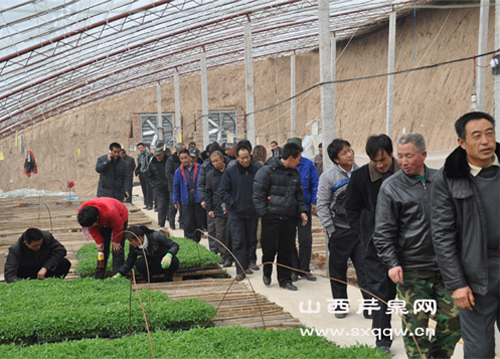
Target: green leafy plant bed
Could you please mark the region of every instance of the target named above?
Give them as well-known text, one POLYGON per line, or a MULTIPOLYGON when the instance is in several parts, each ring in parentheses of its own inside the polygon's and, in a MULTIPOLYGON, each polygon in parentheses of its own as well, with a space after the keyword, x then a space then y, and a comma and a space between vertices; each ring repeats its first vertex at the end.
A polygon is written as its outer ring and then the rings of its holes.
MULTIPOLYGON (((218 359, 227 358, 322 358, 390 358, 390 356, 375 349, 360 345, 347 348, 341 348, 318 336, 302 336, 300 329, 286 330, 260 330, 237 327, 226 328, 192 329, 188 331, 152 333, 152 341, 155 358, 171 358, 182 359, 201 358, 205 359, 210 358, 218 359)), ((93 339, 47 344, 25 347, 10 345, 0 346, 0 357, 5 358, 116 358, 151 358, 151 350, 147 334, 140 334, 113 340, 93 339)))
MULTIPOLYGON (((97 336, 121 336, 129 332, 129 306, 131 297, 131 327, 133 333, 146 331, 143 314, 136 291, 130 297, 130 281, 123 279, 108 279, 103 281, 87 278, 70 281, 55 279, 21 281, 10 284, 0 283, 0 343, 27 343, 76 337, 97 336)), ((140 293, 146 313, 149 317, 150 330, 183 329, 206 324, 216 310, 213 306, 198 299, 187 299, 178 301, 170 300, 166 293, 141 289, 140 293)))
MULTIPOLYGON (((184 238, 170 238, 179 244, 179 251, 177 255, 180 263, 178 271, 181 272, 190 271, 203 268, 207 269, 216 268, 222 261, 221 257, 211 252, 203 246, 190 239, 184 238)), ((83 277, 90 277, 94 275, 97 261, 97 248, 95 243, 90 243, 83 246, 77 251, 76 256, 79 261, 76 267, 76 272, 83 277)), ((108 276, 111 276, 112 272, 112 257, 111 254, 108 261, 107 272, 108 276)), ((125 246, 125 259, 128 254, 129 243, 127 242, 125 246)))

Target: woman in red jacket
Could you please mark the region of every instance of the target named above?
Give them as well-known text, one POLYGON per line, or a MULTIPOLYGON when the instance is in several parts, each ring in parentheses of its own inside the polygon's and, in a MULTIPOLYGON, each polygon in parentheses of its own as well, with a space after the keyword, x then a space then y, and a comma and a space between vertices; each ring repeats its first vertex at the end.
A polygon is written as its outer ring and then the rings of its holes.
POLYGON ((101 197, 84 202, 78 212, 78 221, 85 231, 86 226, 96 243, 98 251, 104 252, 104 268, 96 268, 95 275, 95 279, 104 279, 110 250, 108 249, 112 241, 113 255, 113 275, 117 273, 119 268, 125 263, 123 249, 125 238, 122 232, 126 230, 128 222, 128 209, 123 203, 113 198, 107 197, 101 197))

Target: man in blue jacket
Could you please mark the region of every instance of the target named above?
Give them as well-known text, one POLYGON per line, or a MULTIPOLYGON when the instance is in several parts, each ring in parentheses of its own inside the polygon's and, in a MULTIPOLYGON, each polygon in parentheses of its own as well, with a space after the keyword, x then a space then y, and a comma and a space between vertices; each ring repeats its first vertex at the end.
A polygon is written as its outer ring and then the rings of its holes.
POLYGON ((184 237, 192 239, 200 243, 201 235, 201 231, 203 227, 203 219, 205 212, 201 206, 198 194, 197 185, 200 165, 192 160, 188 150, 183 150, 178 154, 182 165, 174 172, 173 195, 173 202, 176 209, 178 209, 182 206, 182 212, 184 219, 184 237), (200 230, 195 232, 196 228, 200 230))
POLYGON ((236 151, 237 163, 226 170, 222 176, 219 188, 219 196, 228 208, 233 252, 237 260, 236 266, 237 272, 236 280, 239 281, 243 280, 247 274, 253 273, 249 266, 249 256, 256 247, 257 214, 254 207, 253 198, 253 181, 258 168, 252 161, 250 148, 244 145, 238 145, 236 151))
MULTIPOLYGON (((310 266, 312 250, 312 224, 311 215, 316 215, 316 205, 319 177, 317 169, 313 162, 309 159, 302 156, 297 166, 301 179, 304 199, 307 209, 308 222, 305 226, 301 226, 301 220, 297 221, 297 226, 299 245, 299 251, 297 251, 297 247, 293 245, 293 267, 302 271, 300 272, 291 272, 292 281, 297 281, 299 276, 311 281, 316 281, 317 277, 310 273, 310 266)), ((289 138, 287 142, 294 142, 302 147, 302 141, 299 137, 289 138)))

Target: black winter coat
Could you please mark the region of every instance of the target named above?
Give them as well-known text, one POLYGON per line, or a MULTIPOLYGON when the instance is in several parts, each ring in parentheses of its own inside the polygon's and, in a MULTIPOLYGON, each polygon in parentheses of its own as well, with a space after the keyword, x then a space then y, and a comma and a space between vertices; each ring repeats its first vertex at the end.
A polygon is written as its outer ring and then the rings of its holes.
POLYGON ((206 179, 205 188, 205 195, 206 209, 207 213, 213 210, 216 217, 221 217, 226 215, 221 206, 222 202, 223 203, 219 195, 219 189, 223 173, 217 169, 213 168, 207 175, 206 179))
MULTIPOLYGON (((432 193, 432 217, 431 222, 435 251, 446 289, 451 291, 468 285, 475 294, 486 295, 488 287, 487 230, 486 217, 479 193, 472 179, 466 153, 461 147, 457 147, 446 159, 445 166, 438 171, 432 193)), ((496 143, 496 154, 500 159, 500 144, 496 143)))
POLYGON ((238 163, 237 164, 225 170, 222 176, 219 191, 219 195, 221 199, 227 206, 227 210, 241 217, 246 218, 257 217, 252 199, 254 177, 255 178, 258 168, 253 164, 246 168, 245 168, 238 163))
POLYGON ((96 165, 96 172, 100 173, 98 186, 97 197, 109 197, 114 198, 122 202, 127 191, 131 196, 130 175, 126 170, 126 165, 124 160, 120 156, 116 161, 108 160, 107 154, 98 158, 96 165))
POLYGON ((166 154, 163 159, 160 163, 155 156, 149 164, 148 177, 149 182, 153 188, 157 191, 168 191, 168 181, 166 175, 166 165, 168 158, 166 154))
MULTIPOLYGON (((361 239, 365 249, 372 238, 375 226, 375 213, 378 193, 383 181, 383 175, 374 169, 370 164, 366 164, 352 173, 346 192, 345 206, 347 219, 351 228, 356 232, 361 239)), ((395 173, 400 169, 397 162, 393 157, 390 172, 395 173)))
POLYGON ((17 274, 20 267, 25 267, 31 272, 39 271, 43 267, 52 272, 56 269, 57 265, 61 259, 65 257, 67 252, 63 245, 53 237, 51 233, 42 230, 43 243, 38 251, 33 251, 26 246, 22 236, 9 248, 9 252, 6 260, 4 277, 6 282, 9 283, 19 280, 17 274))
POLYGON ((173 194, 173 189, 174 175, 175 171, 180 167, 181 163, 181 162, 177 154, 178 153, 175 153, 169 157, 168 158, 165 168, 167 181, 168 181, 168 191, 173 194))
POLYGON ((278 157, 272 157, 268 163, 259 170, 254 181, 253 200, 258 216, 263 216, 269 213, 280 216, 293 217, 298 217, 302 213, 307 213, 307 208, 304 202, 304 198, 300 174, 297 169, 286 168, 278 157))
MULTIPOLYGON (((155 231, 147 235, 148 241, 148 248, 145 250, 147 257, 155 261, 161 262, 162 258, 168 253, 170 253, 174 256, 179 252, 179 245, 164 234, 160 232, 155 231)), ((138 257, 143 255, 143 249, 130 246, 129 253, 126 262, 122 265, 118 271, 123 276, 127 275, 134 266, 138 257)))
POLYGON ((425 167, 426 181, 424 185, 417 177, 408 175, 401 170, 383 182, 378 195, 376 211, 375 231, 373 240, 382 261, 389 269, 400 265, 405 270, 428 270, 435 271, 439 270, 434 250, 431 229, 431 209, 430 198, 436 170, 425 167))
MULTIPOLYGON (((206 187, 206 178, 209 172, 211 172, 214 168, 209 157, 203 161, 201 166, 200 167, 200 172, 198 178, 198 196, 201 202, 205 202, 206 200, 205 185, 206 187)), ((224 156, 224 161, 226 165, 227 166, 230 161, 230 159, 226 156, 224 156)))

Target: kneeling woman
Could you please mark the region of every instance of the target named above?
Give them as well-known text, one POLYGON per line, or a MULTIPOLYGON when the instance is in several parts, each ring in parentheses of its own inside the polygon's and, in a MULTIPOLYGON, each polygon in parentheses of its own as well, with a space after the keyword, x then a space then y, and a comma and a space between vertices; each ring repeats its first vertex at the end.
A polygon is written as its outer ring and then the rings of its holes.
POLYGON ((148 278, 147 272, 149 271, 150 275, 164 274, 163 281, 173 281, 173 276, 179 266, 179 261, 176 255, 179 249, 179 245, 161 232, 155 231, 143 225, 139 226, 131 226, 125 233, 126 237, 129 241, 130 245, 129 253, 125 264, 121 266, 115 277, 125 276, 135 265, 137 269, 145 279, 148 278), (147 259, 147 267, 146 264, 146 257, 147 259))

